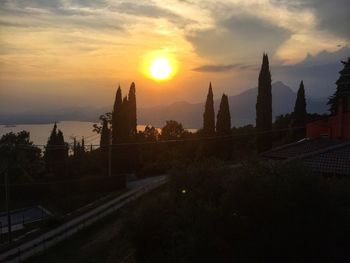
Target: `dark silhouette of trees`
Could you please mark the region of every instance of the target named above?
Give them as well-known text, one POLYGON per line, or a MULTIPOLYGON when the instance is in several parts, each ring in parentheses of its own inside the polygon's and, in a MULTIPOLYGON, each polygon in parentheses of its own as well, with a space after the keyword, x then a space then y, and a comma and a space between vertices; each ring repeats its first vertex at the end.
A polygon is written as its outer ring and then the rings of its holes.
POLYGON ((167 120, 165 126, 163 126, 161 130, 161 134, 160 138, 163 140, 167 140, 178 139, 182 137, 185 133, 185 131, 181 123, 178 122, 174 120, 167 120))
POLYGON ((212 87, 211 83, 210 83, 206 101, 205 106, 205 110, 203 116, 203 134, 206 136, 213 136, 215 133, 215 119, 214 104, 212 87))
POLYGON ((129 114, 129 103, 127 97, 124 97, 122 102, 121 113, 121 117, 122 121, 120 124, 120 141, 122 141, 124 142, 129 140, 130 128, 129 130, 130 125, 129 123, 130 119, 129 114))
POLYGON ((220 107, 217 115, 216 132, 219 135, 226 135, 231 133, 231 119, 229 105, 228 99, 227 95, 223 94, 221 100, 220 107))
POLYGON ((134 138, 137 133, 137 115, 136 96, 136 91, 135 84, 133 81, 132 83, 129 90, 128 99, 128 119, 129 128, 128 126, 129 132, 129 136, 134 138))
POLYGON ((144 132, 142 133, 143 137, 146 141, 157 141, 160 135, 158 130, 154 127, 150 125, 147 125, 145 128, 144 132))
POLYGON ((66 175, 66 163, 68 155, 68 148, 64 140, 63 132, 61 130, 57 130, 57 124, 55 123, 52 131, 48 140, 47 145, 45 148, 45 156, 46 167, 47 171, 52 172, 56 176, 66 175))
POLYGON ((121 88, 119 85, 116 94, 114 105, 112 115, 112 143, 115 144, 120 140, 121 134, 121 128, 123 124, 122 121, 122 113, 121 115, 122 109, 122 93, 121 88))
POLYGON ((100 143, 100 147, 102 151, 106 150, 107 149, 109 144, 110 144, 110 130, 108 126, 108 121, 105 119, 104 118, 101 132, 100 143))
POLYGON ((348 104, 349 96, 349 92, 350 92, 349 88, 350 74, 350 59, 349 57, 347 62, 343 61, 342 62, 344 66, 344 68, 338 73, 340 73, 340 77, 339 78, 336 82, 337 87, 335 92, 329 99, 328 104, 331 108, 329 109, 332 114, 336 114, 338 112, 339 102, 342 101, 343 109, 344 111, 349 109, 346 108, 348 104))
POLYGON ((259 76, 258 93, 256 107, 256 117, 257 139, 257 148, 259 152, 265 151, 272 148, 272 144, 271 135, 269 132, 272 128, 272 107, 271 76, 269 68, 269 62, 267 54, 263 54, 262 64, 259 76))
MULTIPOLYGON (((0 139, 0 163, 1 167, 6 169, 8 173, 9 177, 11 183, 20 182, 30 182, 43 174, 44 170, 44 164, 41 157, 41 150, 37 147, 32 144, 34 143, 30 141, 30 133, 26 131, 21 131, 16 134, 11 132, 3 135, 0 139)), ((0 182, 3 183, 4 181, 4 173, 0 173, 0 182)))
POLYGON ((296 100, 293 113, 292 116, 292 121, 291 125, 293 129, 292 132, 294 138, 296 139, 300 139, 305 137, 305 135, 306 129, 305 129, 307 118, 306 104, 305 95, 305 91, 303 81, 301 81, 296 100), (303 129, 299 129, 300 127, 304 127, 303 129))

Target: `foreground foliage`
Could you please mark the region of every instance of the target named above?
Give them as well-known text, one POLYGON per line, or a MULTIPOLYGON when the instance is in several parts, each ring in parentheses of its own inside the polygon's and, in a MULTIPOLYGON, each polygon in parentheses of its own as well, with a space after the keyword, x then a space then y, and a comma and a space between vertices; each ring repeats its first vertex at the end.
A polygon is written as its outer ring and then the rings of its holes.
POLYGON ((216 162, 208 162, 194 164, 190 167, 174 170, 169 185, 161 194, 147 200, 134 214, 127 224, 126 231, 129 235, 135 249, 135 255, 138 262, 342 262, 350 256, 348 251, 350 228, 349 222, 350 216, 350 180, 343 178, 324 178, 310 174, 302 167, 297 164, 292 164, 271 168, 254 164, 250 164, 236 170, 231 170, 216 162))

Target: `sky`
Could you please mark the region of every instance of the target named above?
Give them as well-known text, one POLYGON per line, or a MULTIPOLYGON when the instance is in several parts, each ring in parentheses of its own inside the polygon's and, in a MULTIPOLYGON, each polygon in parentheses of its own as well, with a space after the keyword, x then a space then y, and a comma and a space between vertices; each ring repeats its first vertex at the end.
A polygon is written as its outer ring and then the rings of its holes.
POLYGON ((120 84, 125 95, 131 83, 136 82, 138 105, 144 107, 167 104, 177 101, 199 102, 204 101, 211 80, 215 97, 219 98, 223 92, 233 95, 256 86, 262 55, 266 51, 269 56, 273 81, 282 81, 295 90, 303 77, 307 95, 314 97, 330 96, 335 88, 334 83, 338 77, 337 73, 341 68, 340 60, 350 56, 350 7, 349 0, 217 0, 156 0, 150 1, 136 0, 0 0, 0 113, 11 112, 43 111, 72 106, 104 106, 112 104, 116 88, 120 84), (164 56, 175 62, 178 69, 171 79, 159 82, 144 74, 144 66, 151 56, 164 56))

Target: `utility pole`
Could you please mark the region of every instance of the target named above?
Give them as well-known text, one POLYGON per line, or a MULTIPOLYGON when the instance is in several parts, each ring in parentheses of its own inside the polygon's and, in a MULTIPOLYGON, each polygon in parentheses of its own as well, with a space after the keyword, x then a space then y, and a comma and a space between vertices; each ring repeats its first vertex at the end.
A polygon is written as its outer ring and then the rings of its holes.
POLYGON ((6 204, 7 215, 8 227, 8 238, 10 244, 12 241, 12 228, 11 221, 10 204, 10 196, 9 181, 7 169, 7 166, 5 169, 5 186, 6 204))

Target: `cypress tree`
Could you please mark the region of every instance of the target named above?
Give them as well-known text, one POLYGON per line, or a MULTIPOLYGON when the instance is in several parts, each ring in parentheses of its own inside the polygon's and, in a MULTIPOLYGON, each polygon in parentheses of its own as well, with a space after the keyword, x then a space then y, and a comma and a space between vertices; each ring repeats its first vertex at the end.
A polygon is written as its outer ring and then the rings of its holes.
POLYGON ((82 138, 82 142, 81 146, 82 150, 82 153, 85 153, 85 141, 83 136, 82 138))
POLYGON ((129 122, 128 120, 129 128, 129 135, 132 137, 136 135, 137 133, 137 118, 136 95, 136 91, 135 84, 133 81, 132 84, 131 84, 128 96, 128 111, 129 122))
POLYGON ((256 128, 258 133, 257 136, 257 148, 259 152, 265 151, 272 148, 272 138, 271 133, 268 132, 272 130, 272 95, 271 76, 269 68, 269 62, 267 54, 263 54, 262 64, 259 76, 258 85, 258 93, 256 107, 256 128))
POLYGON ((112 115, 112 143, 115 144, 117 143, 121 136, 122 120, 121 112, 122 110, 122 95, 121 88, 119 85, 116 94, 113 110, 112 115))
POLYGON ((131 124, 130 126, 129 103, 127 97, 124 97, 122 103, 121 110, 121 114, 120 133, 120 138, 123 142, 124 141, 129 139, 130 129, 131 124))
POLYGON ((293 127, 305 127, 307 118, 306 104, 305 95, 305 91, 303 81, 301 81, 300 86, 298 90, 297 96, 294 108, 292 124, 293 127))
POLYGON ((105 119, 104 118, 101 132, 100 143, 100 147, 103 151, 107 149, 109 144, 110 144, 110 131, 108 127, 108 121, 105 119))
POLYGON ((204 135, 209 136, 211 136, 215 134, 215 116, 214 107, 213 94, 212 87, 211 83, 210 83, 206 101, 205 106, 205 110, 203 116, 203 131, 204 135))
POLYGON ((231 130, 231 119, 229 106, 228 99, 227 95, 223 94, 221 100, 220 107, 217 116, 216 131, 218 135, 225 135, 230 134, 231 130))

